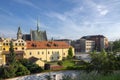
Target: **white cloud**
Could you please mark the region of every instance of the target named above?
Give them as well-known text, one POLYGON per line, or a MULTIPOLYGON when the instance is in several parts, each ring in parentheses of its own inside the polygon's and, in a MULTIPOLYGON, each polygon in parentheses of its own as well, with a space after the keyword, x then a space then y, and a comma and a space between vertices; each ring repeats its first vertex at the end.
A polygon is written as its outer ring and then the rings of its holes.
POLYGON ((31 0, 12 0, 18 3, 26 5, 32 7, 39 9, 36 5, 31 2, 29 1, 31 0))
POLYGON ((2 8, 0 8, 0 12, 1 11, 6 14, 12 16, 13 16, 13 13, 8 10, 6 10, 2 8))
POLYGON ((106 7, 101 5, 99 5, 98 4, 97 9, 100 14, 100 15, 104 16, 109 12, 107 8, 106 10, 106 7))

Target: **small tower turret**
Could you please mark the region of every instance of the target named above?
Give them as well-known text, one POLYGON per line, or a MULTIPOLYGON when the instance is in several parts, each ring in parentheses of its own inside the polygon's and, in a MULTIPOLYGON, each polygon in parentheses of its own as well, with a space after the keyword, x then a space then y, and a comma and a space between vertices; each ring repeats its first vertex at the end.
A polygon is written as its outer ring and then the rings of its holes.
POLYGON ((17 35, 17 39, 22 39, 22 32, 20 27, 19 25, 17 35))

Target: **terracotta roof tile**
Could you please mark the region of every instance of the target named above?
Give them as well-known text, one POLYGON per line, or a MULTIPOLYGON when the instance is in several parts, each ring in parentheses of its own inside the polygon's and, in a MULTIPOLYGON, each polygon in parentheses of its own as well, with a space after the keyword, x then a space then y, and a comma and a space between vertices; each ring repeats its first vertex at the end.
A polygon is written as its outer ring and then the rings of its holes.
POLYGON ((27 49, 56 49, 65 48, 69 48, 70 46, 70 45, 63 41, 26 41, 27 45, 27 49))

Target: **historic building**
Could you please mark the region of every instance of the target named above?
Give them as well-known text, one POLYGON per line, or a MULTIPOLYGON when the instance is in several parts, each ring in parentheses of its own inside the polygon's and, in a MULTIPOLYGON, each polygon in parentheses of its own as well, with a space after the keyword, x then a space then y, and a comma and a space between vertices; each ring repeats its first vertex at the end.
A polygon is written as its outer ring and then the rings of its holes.
POLYGON ((74 48, 68 44, 66 42, 60 41, 25 41, 22 39, 15 39, 17 40, 9 39, 4 39, 4 40, 0 42, 0 50, 1 48, 0 53, 1 53, 0 56, 0 61, 1 65, 9 64, 8 63, 9 59, 9 55, 10 51, 9 53, 10 44, 11 40, 13 42, 13 46, 15 54, 16 54, 16 58, 19 59, 25 58, 30 60, 34 63, 38 64, 38 65, 43 67, 45 62, 56 61, 62 60, 63 59, 67 57, 68 55, 68 49, 71 47, 72 47, 73 51, 73 56, 74 54, 74 48))
POLYGON ((9 39, 4 39, 2 42, 2 51, 3 63, 6 64, 7 64, 9 59, 9 55, 10 51, 9 53, 10 45, 11 40, 13 42, 13 46, 16 56, 17 59, 22 59, 24 56, 25 51, 24 53, 25 49, 26 51, 26 42, 24 40, 20 39, 15 40, 9 39))
MULTIPOLYGON (((30 34, 24 34, 22 35, 22 39, 26 41, 47 41, 47 34, 46 34, 46 31, 41 31, 41 30, 39 30, 39 27, 37 23, 37 30, 32 30, 30 31, 30 34)), ((20 31, 18 31, 18 34, 20 31)), ((18 29, 19 30, 19 29, 18 29)))
POLYGON ((11 39, 7 38, 2 40, 0 40, 0 65, 4 65, 8 64, 10 51, 9 52, 10 48, 10 44, 12 41, 13 45, 14 51, 16 55, 17 60, 18 59, 22 59, 24 58, 28 59, 34 63, 38 64, 38 65, 43 67, 45 62, 56 61, 62 60, 63 59, 67 57, 68 55, 68 51, 71 46, 73 50, 73 56, 74 54, 74 48, 67 43, 63 41, 47 41, 47 38, 46 31, 41 31, 40 32, 39 27, 37 23, 37 30, 32 30, 31 29, 30 34, 23 34, 21 29, 22 28, 18 27, 17 35, 17 39, 11 39))
POLYGON ((27 47, 24 58, 31 59, 33 60, 31 61, 35 60, 35 63, 39 64, 40 66, 44 66, 44 62, 57 61, 61 60, 67 57, 68 55, 68 49, 71 47, 72 47, 73 51, 73 56, 74 54, 74 48, 68 44, 66 42, 60 41, 27 41, 26 44, 27 42, 27 47))

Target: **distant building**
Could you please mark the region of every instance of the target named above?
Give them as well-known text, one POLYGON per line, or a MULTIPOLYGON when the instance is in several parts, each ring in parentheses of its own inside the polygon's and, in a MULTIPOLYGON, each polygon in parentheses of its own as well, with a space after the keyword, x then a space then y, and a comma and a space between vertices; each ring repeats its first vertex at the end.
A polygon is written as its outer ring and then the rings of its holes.
POLYGON ((23 34, 22 39, 26 41, 31 41, 31 35, 29 34, 23 34))
POLYGON ((39 27, 37 23, 37 30, 32 30, 31 29, 30 34, 22 34, 22 32, 19 26, 17 34, 17 39, 22 39, 26 41, 47 41, 47 36, 46 31, 43 31, 39 30, 39 27))
POLYGON ((46 31, 41 31, 39 30, 39 26, 37 26, 37 30, 31 30, 30 33, 31 37, 31 41, 47 41, 47 38, 46 31))
POLYGON ((79 40, 75 40, 71 42, 71 44, 75 49, 75 53, 80 53, 81 51, 80 40, 78 39, 79 40))
POLYGON ((83 39, 95 41, 95 50, 100 51, 107 48, 108 46, 108 39, 102 35, 92 35, 90 36, 84 36, 80 39, 83 39))
POLYGON ((67 39, 57 39, 53 41, 63 41, 69 44, 70 46, 72 41, 73 40, 67 39))
POLYGON ((3 63, 3 59, 2 54, 2 40, 0 38, 0 67, 3 63))
POLYGON ((94 51, 95 43, 95 41, 83 39, 80 39, 80 44, 81 52, 90 52, 94 51))

